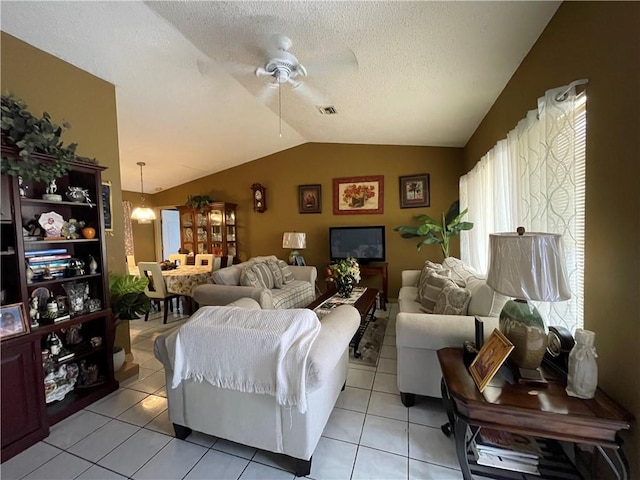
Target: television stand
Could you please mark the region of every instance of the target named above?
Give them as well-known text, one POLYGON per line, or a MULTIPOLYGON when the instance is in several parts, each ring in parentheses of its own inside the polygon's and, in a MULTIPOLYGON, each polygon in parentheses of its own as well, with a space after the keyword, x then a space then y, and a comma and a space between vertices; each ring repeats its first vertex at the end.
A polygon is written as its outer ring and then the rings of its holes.
POLYGON ((382 276, 381 303, 380 308, 386 311, 386 306, 388 302, 388 262, 368 262, 360 264, 360 273, 362 278, 377 276, 382 276))

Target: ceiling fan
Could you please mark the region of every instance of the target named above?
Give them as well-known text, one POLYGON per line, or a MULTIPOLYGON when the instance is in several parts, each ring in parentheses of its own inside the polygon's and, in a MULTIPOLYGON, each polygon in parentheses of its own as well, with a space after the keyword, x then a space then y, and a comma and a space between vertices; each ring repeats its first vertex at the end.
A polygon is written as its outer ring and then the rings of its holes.
POLYGON ((287 85, 296 93, 301 96, 307 101, 317 106, 325 96, 307 83, 308 77, 323 76, 357 70, 358 63, 354 53, 346 47, 333 51, 327 49, 323 51, 324 57, 311 61, 309 71, 290 50, 293 44, 290 38, 283 34, 275 34, 270 37, 266 48, 261 48, 263 55, 263 63, 254 69, 255 76, 259 78, 270 78, 269 82, 264 85, 258 94, 258 98, 265 104, 273 92, 278 91, 278 109, 280 126, 279 133, 282 137, 282 86, 287 85))

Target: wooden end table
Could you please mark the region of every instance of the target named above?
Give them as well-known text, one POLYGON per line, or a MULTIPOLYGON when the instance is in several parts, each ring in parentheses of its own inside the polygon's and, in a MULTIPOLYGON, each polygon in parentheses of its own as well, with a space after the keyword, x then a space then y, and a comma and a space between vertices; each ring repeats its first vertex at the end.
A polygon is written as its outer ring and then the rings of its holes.
MULTIPOLYGON (((547 388, 537 389, 531 385, 509 384, 501 375, 497 375, 481 394, 463 362, 462 350, 457 348, 444 348, 437 351, 442 373, 442 396, 454 434, 458 459, 465 480, 473 479, 471 472, 485 476, 491 476, 491 469, 476 464, 469 450, 472 441, 482 427, 486 427, 546 439, 592 445, 596 448, 619 478, 628 479, 629 469, 618 432, 629 428, 634 417, 599 389, 593 399, 584 400, 568 396, 565 391, 566 380, 555 377, 548 370, 543 372, 548 382, 547 388), (467 427, 471 427, 472 439, 467 438, 467 427)), ((540 464, 541 478, 579 478, 570 476, 569 470, 558 473, 558 469, 568 469, 570 462, 545 462, 541 459, 540 464)), ((525 478, 524 474, 502 469, 493 469, 494 475, 501 475, 503 479, 508 474, 516 474, 512 478, 525 478)))
MULTIPOLYGON (((361 318, 361 323, 350 343, 354 350, 354 357, 358 359, 361 355, 359 349, 359 344, 370 322, 375 321, 376 300, 378 293, 377 289, 367 287, 362 296, 352 305, 359 311, 361 318)), ((319 306, 324 302, 333 296, 336 292, 335 288, 328 290, 313 302, 306 307, 313 310, 319 306)))

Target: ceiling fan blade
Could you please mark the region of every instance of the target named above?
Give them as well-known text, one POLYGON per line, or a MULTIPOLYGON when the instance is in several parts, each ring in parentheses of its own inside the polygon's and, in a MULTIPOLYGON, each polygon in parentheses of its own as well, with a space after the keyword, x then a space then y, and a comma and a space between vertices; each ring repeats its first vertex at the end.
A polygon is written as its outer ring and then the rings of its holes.
POLYGON ((257 98, 261 103, 266 104, 273 98, 277 92, 278 88, 277 83, 269 83, 264 85, 258 93, 257 98))
POLYGON ((320 106, 328 104, 328 96, 324 93, 317 89, 311 86, 306 82, 301 82, 296 86, 291 88, 291 90, 306 100, 306 101, 315 106, 320 106))
POLYGON ((352 50, 346 47, 335 50, 329 50, 320 52, 310 59, 306 60, 301 60, 310 76, 319 75, 326 75, 352 73, 357 73, 359 67, 357 58, 352 50))

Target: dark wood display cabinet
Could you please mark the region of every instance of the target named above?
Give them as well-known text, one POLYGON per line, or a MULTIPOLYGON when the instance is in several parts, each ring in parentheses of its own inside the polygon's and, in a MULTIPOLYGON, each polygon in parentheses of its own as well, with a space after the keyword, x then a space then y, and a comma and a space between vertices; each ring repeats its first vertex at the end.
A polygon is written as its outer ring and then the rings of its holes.
MULTIPOLYGON (((1 368, 1 460, 5 461, 48 435, 49 427, 117 389, 119 384, 114 378, 112 353, 115 329, 109 301, 101 172, 105 168, 90 163, 76 162, 68 173, 56 181, 60 201, 42 199, 47 186, 38 182, 20 182, 17 177, 2 175, 0 187, 0 241, 1 299, 2 313, 23 311, 25 322, 16 335, 3 335, 0 346, 1 368), (47 218, 60 216, 64 221, 61 235, 49 236, 37 221, 41 216, 47 218), (81 191, 82 195, 65 195, 72 190, 81 191), (77 222, 84 222, 85 231, 77 222)), ((2 145, 2 156, 16 156, 15 149, 2 145)), ((33 155, 42 163, 51 161, 47 155, 33 155)))

